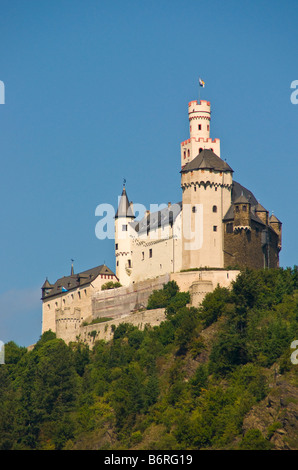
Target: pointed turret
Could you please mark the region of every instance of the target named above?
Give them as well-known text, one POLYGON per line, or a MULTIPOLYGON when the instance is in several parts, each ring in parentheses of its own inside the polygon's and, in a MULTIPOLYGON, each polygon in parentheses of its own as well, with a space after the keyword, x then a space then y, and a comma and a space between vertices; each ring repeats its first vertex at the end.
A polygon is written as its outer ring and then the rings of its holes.
POLYGON ((272 214, 269 219, 269 223, 270 225, 278 236, 278 246, 279 250, 281 250, 282 244, 282 224, 280 220, 272 213, 272 214))
POLYGON ((267 227, 268 223, 268 217, 269 213, 258 201, 258 203, 255 208, 255 213, 262 221, 267 227))
POLYGON ((117 213, 116 211, 115 219, 120 218, 118 217, 131 218, 135 218, 134 214, 133 213, 132 203, 129 202, 125 187, 123 184, 123 188, 122 193, 119 199, 118 208, 117 213))
POLYGON ((234 226, 240 229, 243 229, 250 230, 251 220, 250 213, 250 209, 251 205, 250 202, 246 196, 242 193, 234 202, 234 226))
POLYGON ((129 202, 124 182, 122 193, 119 198, 118 207, 115 217, 115 246, 116 268, 116 275, 122 285, 129 285, 130 281, 130 276, 132 272, 132 262, 131 239, 131 228, 130 224, 135 217, 133 210, 132 202, 129 202))
POLYGON ((49 293, 50 295, 52 288, 53 290, 53 285, 50 284, 47 278, 46 279, 41 289, 42 291, 42 299, 48 295, 49 293))

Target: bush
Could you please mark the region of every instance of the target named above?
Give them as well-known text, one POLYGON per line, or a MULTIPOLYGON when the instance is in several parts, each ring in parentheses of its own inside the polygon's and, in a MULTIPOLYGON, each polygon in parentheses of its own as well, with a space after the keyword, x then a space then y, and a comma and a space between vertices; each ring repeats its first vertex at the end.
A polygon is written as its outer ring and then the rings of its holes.
POLYGON ((251 429, 246 432, 246 433, 239 445, 239 449, 244 450, 268 450, 272 449, 273 445, 266 439, 263 436, 260 430, 256 429, 251 429))
POLYGON ((122 287, 121 283, 119 282, 108 281, 108 282, 102 285, 101 290, 105 290, 117 288, 122 287))

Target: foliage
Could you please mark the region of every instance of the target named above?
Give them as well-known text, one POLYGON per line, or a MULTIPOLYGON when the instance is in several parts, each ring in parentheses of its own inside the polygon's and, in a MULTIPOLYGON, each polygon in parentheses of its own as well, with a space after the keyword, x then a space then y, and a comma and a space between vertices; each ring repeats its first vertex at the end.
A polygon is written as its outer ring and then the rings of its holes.
POLYGON ((251 429, 243 433, 243 420, 252 407, 266 398, 269 392, 267 376, 271 367, 280 366, 280 373, 286 374, 295 367, 289 359, 291 342, 298 338, 298 277, 296 268, 283 270, 242 271, 229 290, 218 287, 206 296, 201 308, 189 307, 190 300, 189 293, 180 292, 176 283, 171 282, 151 295, 148 304, 151 308, 166 308, 166 319, 157 327, 146 326, 142 331, 130 324, 123 323, 114 328, 113 339, 107 343, 95 340, 92 350, 82 343, 66 344, 51 332, 44 333, 33 349, 28 351, 12 342, 5 344, 6 361, 0 368, 0 449, 78 449, 86 447, 94 449, 130 449, 134 448, 163 450, 204 449, 255 449, 266 450, 273 448, 270 439, 280 424, 275 422, 269 429, 266 437, 257 429, 251 429))
POLYGON ((109 281, 107 282, 101 286, 101 290, 107 290, 117 288, 122 286, 120 282, 116 281, 117 282, 109 281))

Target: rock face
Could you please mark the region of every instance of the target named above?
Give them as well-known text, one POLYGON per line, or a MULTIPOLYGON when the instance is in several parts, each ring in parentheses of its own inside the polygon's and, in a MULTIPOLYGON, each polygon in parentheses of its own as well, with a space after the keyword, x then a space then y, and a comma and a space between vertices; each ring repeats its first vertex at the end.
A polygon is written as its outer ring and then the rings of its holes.
MULTIPOLYGON (((291 378, 284 376, 278 376, 271 385, 271 389, 267 397, 257 405, 252 408, 245 418, 243 424, 244 435, 250 429, 257 429, 261 431, 264 437, 268 438, 276 450, 296 450, 298 447, 298 389, 294 382, 291 378)), ((297 382, 297 374, 296 376, 296 384, 297 382)))

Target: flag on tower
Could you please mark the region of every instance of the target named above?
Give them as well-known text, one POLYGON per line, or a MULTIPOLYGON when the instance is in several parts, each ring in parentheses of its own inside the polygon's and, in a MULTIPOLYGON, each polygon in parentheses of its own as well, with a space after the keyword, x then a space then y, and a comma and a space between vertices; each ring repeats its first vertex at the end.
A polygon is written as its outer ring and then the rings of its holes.
POLYGON ((205 82, 200 78, 199 77, 199 82, 200 86, 205 87, 205 82))

